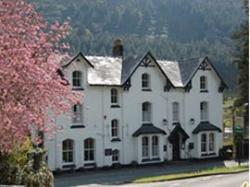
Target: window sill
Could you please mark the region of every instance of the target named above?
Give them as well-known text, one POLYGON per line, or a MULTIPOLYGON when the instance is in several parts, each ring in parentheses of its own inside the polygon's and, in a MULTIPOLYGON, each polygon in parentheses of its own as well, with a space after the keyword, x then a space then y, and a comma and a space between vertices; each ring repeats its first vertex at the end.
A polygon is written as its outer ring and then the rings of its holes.
POLYGON ((88 163, 84 164, 84 167, 88 167, 95 168, 96 167, 96 163, 93 161, 92 163, 88 163))
POLYGON ((200 90, 200 93, 208 93, 208 90, 200 90))
POLYGON ((116 104, 114 104, 109 107, 113 108, 120 108, 120 105, 116 104))
POLYGON ((210 156, 216 156, 216 153, 214 152, 210 152, 212 153, 201 153, 202 158, 203 157, 210 156))
POLYGON ((85 128, 85 126, 83 125, 73 125, 69 128, 73 129, 78 128, 85 128))
POLYGON ((72 87, 72 90, 79 91, 83 91, 85 89, 81 87, 72 87))
POLYGON ((112 137, 111 142, 121 142, 121 139, 119 138, 113 138, 112 137))
POLYGON ((160 158, 156 157, 158 158, 154 158, 150 159, 148 158, 146 159, 142 159, 142 162, 147 162, 160 161, 160 158))
POLYGON ((77 166, 74 164, 70 164, 64 163, 62 167, 62 168, 66 168, 64 169, 69 168, 75 168, 77 166))
POLYGON ((150 92, 153 91, 149 88, 143 88, 142 91, 150 92))

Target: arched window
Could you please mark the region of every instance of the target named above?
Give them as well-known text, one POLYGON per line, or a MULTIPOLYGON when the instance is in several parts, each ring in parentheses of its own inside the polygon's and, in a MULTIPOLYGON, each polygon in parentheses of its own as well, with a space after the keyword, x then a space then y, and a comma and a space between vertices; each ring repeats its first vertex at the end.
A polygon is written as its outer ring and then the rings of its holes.
POLYGON ((151 122, 152 120, 152 107, 151 103, 147 102, 144 102, 142 105, 142 121, 145 122, 151 122))
POLYGON ((159 141, 158 136, 153 136, 152 139, 152 157, 158 157, 159 155, 159 141))
POLYGON ((149 158, 149 138, 147 137, 142 137, 142 158, 145 158, 143 159, 148 158, 149 158))
POLYGON ((72 119, 72 123, 82 123, 83 122, 82 111, 82 105, 80 104, 76 104, 78 105, 74 105, 72 109, 73 113, 72 119))
POLYGON ((119 127, 118 120, 117 119, 113 119, 111 122, 111 135, 114 139, 114 137, 119 137, 119 127))
POLYGON ((115 163, 119 163, 119 159, 120 155, 119 154, 119 150, 116 149, 112 151, 112 162, 115 163))
POLYGON ((205 134, 201 134, 201 153, 206 153, 207 151, 207 135, 205 134))
POLYGON ((203 121, 207 121, 208 119, 208 103, 204 101, 205 102, 201 102, 200 105, 200 120, 203 121))
POLYGON ((91 138, 87 138, 89 139, 84 140, 84 160, 88 162, 88 161, 90 162, 94 162, 95 158, 95 140, 91 138))
POLYGON ((173 122, 179 122, 179 114, 180 116, 179 111, 180 111, 179 108, 179 103, 177 102, 173 102, 172 106, 173 105, 172 107, 173 111, 173 122))
POLYGON ((142 88, 145 89, 150 89, 150 75, 146 73, 145 73, 143 74, 142 75, 142 88))
POLYGON ((113 88, 111 90, 111 103, 113 104, 117 104, 118 102, 118 93, 117 89, 113 88))
POLYGON ((215 150, 215 146, 214 133, 210 133, 209 136, 209 152, 214 152, 215 150))
POLYGON ((82 86, 82 72, 80 71, 74 71, 72 74, 72 83, 74 88, 81 88, 82 86))
POLYGON ((62 157, 63 163, 73 163, 74 159, 74 141, 69 139, 67 139, 63 141, 62 144, 62 157))
POLYGON ((200 90, 203 91, 207 91, 207 80, 206 76, 201 76, 200 79, 200 90))

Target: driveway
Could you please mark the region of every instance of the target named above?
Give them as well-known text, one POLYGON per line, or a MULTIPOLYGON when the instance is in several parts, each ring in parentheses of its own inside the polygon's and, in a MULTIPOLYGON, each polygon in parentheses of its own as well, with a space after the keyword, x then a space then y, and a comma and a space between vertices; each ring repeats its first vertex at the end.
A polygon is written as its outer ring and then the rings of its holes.
POLYGON ((125 168, 104 170, 90 171, 80 172, 66 173, 61 175, 55 176, 55 187, 63 187, 84 186, 109 186, 128 183, 132 181, 141 177, 155 176, 172 173, 183 172, 195 171, 208 168, 222 166, 230 166, 237 165, 237 163, 233 161, 228 161, 211 160, 207 161, 189 161, 171 162, 155 166, 147 166, 136 168, 125 168))

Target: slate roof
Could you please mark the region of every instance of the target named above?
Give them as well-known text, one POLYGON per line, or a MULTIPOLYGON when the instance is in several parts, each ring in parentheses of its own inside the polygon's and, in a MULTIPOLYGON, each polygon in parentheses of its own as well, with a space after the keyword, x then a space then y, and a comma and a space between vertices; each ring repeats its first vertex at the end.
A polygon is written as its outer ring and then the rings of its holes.
POLYGON ((133 136, 136 137, 137 137, 142 134, 164 134, 165 136, 166 132, 165 131, 157 127, 156 127, 152 124, 143 124, 140 128, 133 133, 133 136))
POLYGON ((207 121, 203 122, 200 122, 196 128, 194 129, 192 133, 195 134, 196 134, 203 131, 215 131, 222 132, 222 130, 218 127, 214 125, 207 121))
MULTIPOLYGON (((133 73, 139 65, 140 63, 146 55, 150 55, 162 72, 167 78, 174 87, 185 87, 192 78, 199 66, 201 62, 208 58, 207 57, 203 58, 194 58, 186 60, 176 61, 160 60, 156 60, 149 50, 141 54, 121 58, 117 57, 91 56, 84 56, 81 52, 77 55, 70 61, 62 67, 66 67, 74 60, 79 56, 82 56, 85 60, 92 68, 89 68, 88 77, 88 83, 91 85, 121 86, 124 84, 133 73)), ((209 62, 215 70, 220 79, 224 82, 219 74, 211 63, 210 60, 209 62)))
POLYGON ((185 141, 189 138, 188 134, 187 134, 183 128, 182 128, 180 124, 177 124, 173 130, 171 132, 168 138, 168 139, 172 144, 179 133, 180 134, 182 135, 182 140, 185 141))

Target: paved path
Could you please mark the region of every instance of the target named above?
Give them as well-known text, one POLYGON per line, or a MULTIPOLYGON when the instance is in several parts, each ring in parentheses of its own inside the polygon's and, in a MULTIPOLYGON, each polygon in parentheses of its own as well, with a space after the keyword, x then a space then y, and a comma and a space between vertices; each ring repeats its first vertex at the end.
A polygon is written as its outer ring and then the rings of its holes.
POLYGON ((197 171, 197 170, 221 166, 231 166, 236 164, 235 162, 209 161, 195 161, 190 162, 186 161, 180 162, 175 163, 175 162, 160 165, 156 166, 148 166, 137 168, 127 168, 107 170, 90 171, 82 172, 76 172, 68 174, 64 174, 60 176, 55 176, 55 187, 61 187, 86 186, 110 186, 127 183, 141 177, 155 176, 172 173, 181 172, 197 171))

